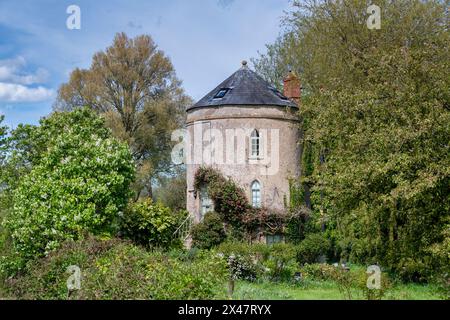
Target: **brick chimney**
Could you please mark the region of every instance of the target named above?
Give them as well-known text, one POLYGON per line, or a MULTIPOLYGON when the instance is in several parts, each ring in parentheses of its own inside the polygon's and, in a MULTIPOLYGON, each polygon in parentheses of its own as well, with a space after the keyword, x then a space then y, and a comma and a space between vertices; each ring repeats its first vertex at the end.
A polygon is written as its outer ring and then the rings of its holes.
POLYGON ((291 71, 290 70, 288 74, 286 77, 283 82, 284 82, 284 93, 283 91, 284 96, 285 96, 293 101, 298 105, 300 104, 301 92, 301 86, 300 79, 291 71))

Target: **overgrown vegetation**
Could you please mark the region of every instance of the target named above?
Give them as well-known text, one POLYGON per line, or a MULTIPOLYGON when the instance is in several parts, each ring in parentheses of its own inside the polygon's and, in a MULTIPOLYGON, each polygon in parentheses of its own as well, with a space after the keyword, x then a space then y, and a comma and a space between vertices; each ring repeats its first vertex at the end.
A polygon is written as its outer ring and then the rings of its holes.
POLYGON ((311 202, 312 215, 321 216, 324 231, 337 240, 338 250, 344 259, 367 264, 378 262, 399 274, 404 280, 426 281, 449 273, 448 239, 450 205, 449 196, 450 175, 449 140, 450 133, 449 60, 448 3, 444 1, 379 1, 375 3, 381 8, 382 26, 380 30, 370 30, 365 26, 367 3, 363 1, 349 0, 345 1, 294 1, 292 11, 285 16, 285 32, 255 63, 256 70, 274 83, 280 84, 288 66, 302 77, 303 94, 300 112, 303 133, 302 184, 311 202))
POLYGON ((210 212, 191 230, 193 249, 185 251, 175 233, 187 214, 184 210, 186 183, 183 170, 176 173, 170 161, 170 131, 182 123, 183 106, 190 100, 183 93, 170 61, 146 35, 131 40, 124 34, 118 34, 110 48, 95 55, 91 69, 73 71, 69 82, 61 87, 55 108, 66 112, 55 112, 35 126, 23 125, 8 133, 0 115, 0 293, 2 297, 25 299, 203 299, 226 298, 225 283, 238 284, 232 298, 305 298, 305 291, 317 290, 307 298, 322 297, 325 291, 333 298, 356 299, 449 298, 450 250, 450 163, 449 52, 448 11, 444 1, 379 1, 383 21, 381 30, 370 30, 365 26, 367 3, 355 0, 341 1, 294 1, 292 11, 285 16, 283 34, 254 64, 258 72, 273 83, 280 85, 289 65, 302 78, 303 89, 300 113, 301 121, 302 176, 300 181, 290 181, 290 196, 284 212, 251 207, 241 186, 212 168, 202 167, 195 174, 194 188, 197 195, 204 187, 214 204, 214 212, 210 212), (67 284, 69 266, 79 266, 82 276, 80 289, 69 292, 67 284), (367 265, 378 265, 381 271, 381 288, 367 287, 367 265), (267 245, 252 243, 262 235, 284 234, 286 243, 267 245), (407 284, 403 281, 426 282, 430 285, 407 284), (153 195, 153 185, 157 179, 160 184, 153 195))
POLYGON ((128 147, 115 140, 104 126, 104 122, 88 109, 79 109, 70 113, 56 113, 40 122, 40 126, 21 126, 12 133, 9 143, 13 146, 10 151, 8 163, 9 172, 5 172, 14 209, 5 218, 2 225, 10 232, 14 254, 24 261, 45 255, 57 247, 66 239, 76 239, 84 232, 112 235, 117 221, 117 213, 125 208, 129 195, 129 187, 133 179, 134 167, 128 147))
POLYGON ((165 206, 159 202, 155 203, 150 199, 130 203, 123 214, 120 220, 120 235, 127 238, 140 245, 150 248, 158 247, 159 248, 166 248, 182 246, 181 239, 174 237, 174 233, 183 220, 187 217, 187 212, 183 210, 176 212, 165 206))
POLYGON ((226 232, 228 237, 233 239, 250 241, 255 238, 259 233, 274 234, 280 233, 284 231, 287 220, 298 218, 294 215, 290 215, 285 212, 276 211, 265 208, 255 208, 250 205, 243 189, 236 184, 231 178, 226 178, 217 170, 210 167, 200 167, 195 174, 194 181, 194 186, 195 192, 200 193, 202 188, 206 188, 208 196, 212 199, 215 211, 224 224, 226 232))
POLYGON ((191 228, 192 245, 197 248, 204 249, 209 249, 214 247, 220 244, 226 239, 226 235, 223 221, 220 216, 220 215, 214 212, 206 213, 202 222, 195 225, 191 228))
POLYGON ((90 237, 77 241, 69 240, 63 243, 58 250, 28 266, 19 277, 8 279, 5 295, 22 299, 209 299, 224 296, 222 285, 226 278, 225 261, 213 252, 199 252, 195 255, 195 259, 183 259, 179 257, 171 257, 159 251, 150 252, 129 242, 120 240, 101 240, 90 237), (81 273, 81 289, 69 292, 66 284, 71 273, 66 270, 71 265, 79 266, 81 273))

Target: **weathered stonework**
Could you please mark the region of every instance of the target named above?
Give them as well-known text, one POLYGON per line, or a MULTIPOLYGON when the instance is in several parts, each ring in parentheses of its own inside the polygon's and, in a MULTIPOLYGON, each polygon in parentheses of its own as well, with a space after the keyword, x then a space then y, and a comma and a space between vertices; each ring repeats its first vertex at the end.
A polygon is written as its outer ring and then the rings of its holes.
MULTIPOLYGON (((194 123, 201 121, 205 124, 204 128, 217 129, 224 133, 226 129, 246 129, 245 144, 245 164, 212 164, 211 167, 218 169, 226 176, 231 178, 245 190, 249 200, 251 197, 251 183, 256 180, 261 184, 261 193, 262 205, 266 207, 281 210, 285 208, 285 203, 289 203, 289 179, 299 177, 299 152, 298 143, 299 133, 297 119, 295 115, 285 107, 275 106, 226 106, 222 107, 199 108, 188 112, 187 121, 187 130, 192 138, 194 134, 194 123), (263 143, 268 148, 260 159, 253 159, 250 155, 250 133, 255 129, 268 129, 269 133, 271 129, 279 130, 279 150, 272 150, 270 136, 267 144, 263 143), (277 167, 272 163, 268 163, 266 155, 273 159, 273 152, 278 152, 279 163, 277 167)), ((194 216, 194 220, 198 223, 200 215, 200 199, 195 195, 193 186, 195 173, 201 164, 187 164, 187 184, 188 188, 187 201, 187 209, 194 216)), ((226 159, 228 154, 226 149, 223 153, 223 158, 226 159)), ((232 151, 237 154, 237 142, 232 151)))
MULTIPOLYGON (((265 99, 265 103, 257 104, 248 99, 255 93, 251 92, 241 100, 246 104, 238 103, 234 104, 222 103, 210 98, 207 102, 212 103, 197 104, 187 110, 187 128, 188 136, 192 138, 199 132, 200 124, 203 132, 210 129, 223 133, 224 141, 223 155, 219 152, 213 152, 212 163, 200 151, 193 146, 195 139, 191 139, 191 148, 187 148, 188 158, 192 160, 187 162, 187 208, 196 223, 201 220, 201 204, 200 196, 195 194, 193 185, 195 173, 201 165, 208 165, 222 172, 224 176, 230 177, 244 189, 251 203, 252 196, 251 183, 258 180, 261 188, 261 206, 282 211, 289 202, 289 180, 298 178, 300 171, 299 127, 297 113, 297 106, 280 94, 280 103, 270 104, 270 97, 265 99), (256 129, 261 133, 260 143, 262 149, 260 156, 256 157, 251 156, 251 132, 256 129), (243 151, 244 157, 243 161, 230 163, 231 155, 235 155, 239 150, 243 151), (226 141, 226 132, 237 133, 236 138, 226 141), (236 142, 241 139, 242 145, 236 142)), ((239 101, 239 93, 243 91, 243 95, 252 90, 252 82, 244 78, 242 85, 239 82, 245 75, 240 75, 236 85, 232 80, 232 85, 246 87, 235 89, 231 86, 236 94, 227 101, 239 101)), ((266 86, 272 95, 274 89, 259 80, 256 94, 265 95, 260 90, 266 86)), ((205 147, 215 141, 211 136, 205 135, 201 146, 205 147)), ((298 90, 290 89, 286 91, 298 94, 298 90)), ((288 81, 297 85, 298 82, 288 81)), ((244 70, 247 74, 252 71, 244 70)), ((214 90, 221 90, 220 86, 214 90)), ((199 102, 205 101, 206 97, 199 102)))

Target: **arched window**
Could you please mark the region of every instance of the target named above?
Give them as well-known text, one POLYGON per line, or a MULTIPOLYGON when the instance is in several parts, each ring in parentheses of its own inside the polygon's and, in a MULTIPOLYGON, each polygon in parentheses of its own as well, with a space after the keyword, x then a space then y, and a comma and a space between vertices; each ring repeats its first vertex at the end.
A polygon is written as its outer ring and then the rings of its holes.
POLYGON ((251 146, 251 157, 259 157, 260 155, 260 136, 258 130, 255 129, 251 134, 250 138, 251 146))
POLYGON ((252 203, 253 207, 257 207, 257 208, 261 207, 261 191, 260 184, 259 182, 255 180, 251 185, 252 201, 252 203))

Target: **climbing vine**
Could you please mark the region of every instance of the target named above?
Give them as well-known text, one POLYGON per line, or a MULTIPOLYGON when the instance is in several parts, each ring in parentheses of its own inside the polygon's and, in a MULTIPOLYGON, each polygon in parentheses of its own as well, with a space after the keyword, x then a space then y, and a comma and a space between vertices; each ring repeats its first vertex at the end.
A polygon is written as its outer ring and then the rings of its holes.
POLYGON ((250 205, 243 189, 236 184, 232 179, 224 177, 220 172, 210 167, 200 167, 196 173, 194 179, 194 188, 197 193, 205 186, 208 194, 213 201, 215 210, 221 217, 225 223, 231 226, 236 230, 243 231, 248 238, 256 237, 257 233, 263 231, 270 234, 276 234, 284 231, 286 224, 290 217, 290 215, 283 211, 271 210, 267 208, 255 208, 250 205))

